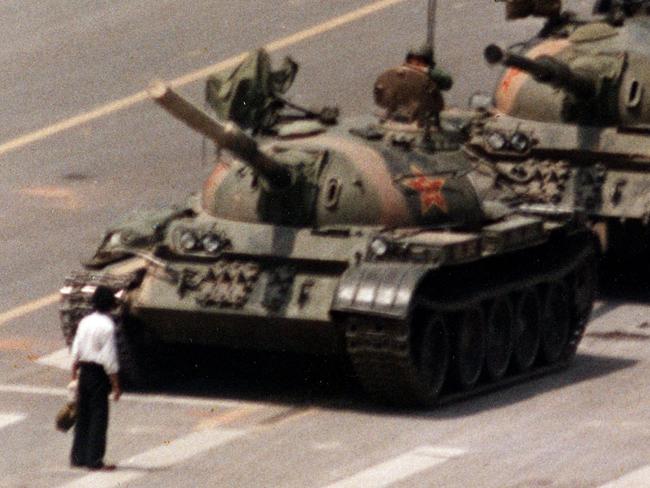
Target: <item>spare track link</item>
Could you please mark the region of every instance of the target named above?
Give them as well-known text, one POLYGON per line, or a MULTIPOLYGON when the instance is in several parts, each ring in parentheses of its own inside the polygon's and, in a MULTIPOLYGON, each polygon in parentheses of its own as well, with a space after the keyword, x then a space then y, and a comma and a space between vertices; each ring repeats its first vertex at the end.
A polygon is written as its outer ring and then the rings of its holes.
MULTIPOLYGON (((140 282, 141 274, 137 272, 120 275, 114 275, 106 273, 80 272, 67 277, 63 285, 67 292, 62 294, 60 309, 61 327, 64 339, 69 347, 72 343, 78 326, 81 319, 92 311, 91 299, 92 292, 84 287, 108 286, 115 294, 121 290, 129 290, 140 282)), ((116 324, 116 338, 120 367, 120 376, 127 385, 136 386, 144 382, 146 378, 143 365, 145 359, 141 357, 142 351, 138 349, 131 334, 127 328, 127 309, 122 301, 118 299, 118 305, 111 314, 116 324)))
MULTIPOLYGON (((72 344, 80 320, 92 311, 92 292, 84 291, 84 287, 106 286, 116 293, 121 290, 129 289, 137 279, 136 273, 121 275, 113 275, 105 273, 79 272, 70 275, 65 279, 63 289, 67 289, 66 293, 62 293, 59 311, 62 333, 68 347, 72 344)), ((118 300, 118 306, 111 314, 119 328, 125 312, 122 302, 118 300)))
MULTIPOLYGON (((516 373, 511 366, 505 376, 497 381, 488 381, 484 373, 476 386, 466 391, 452 387, 450 378, 446 378, 441 394, 431 394, 420 379, 417 361, 414 357, 410 319, 399 320, 351 313, 345 319, 346 349, 359 381, 368 394, 383 403, 404 406, 438 406, 458 401, 560 370, 566 367, 575 353, 584 332, 587 320, 578 317, 573 321, 568 340, 559 359, 551 364, 545 364, 538 358, 532 368, 522 373, 516 373)), ((453 303, 436 303, 420 297, 418 307, 426 313, 442 313, 448 315, 461 312, 468 306, 484 305, 487 301, 506 296, 531 286, 539 286, 560 279, 564 281, 580 266, 593 264, 597 250, 587 242, 572 258, 565 259, 566 264, 559 269, 532 277, 528 277, 520 282, 511 282, 497 289, 483 290, 467 300, 453 303)), ((448 377, 450 368, 446 368, 448 377)))

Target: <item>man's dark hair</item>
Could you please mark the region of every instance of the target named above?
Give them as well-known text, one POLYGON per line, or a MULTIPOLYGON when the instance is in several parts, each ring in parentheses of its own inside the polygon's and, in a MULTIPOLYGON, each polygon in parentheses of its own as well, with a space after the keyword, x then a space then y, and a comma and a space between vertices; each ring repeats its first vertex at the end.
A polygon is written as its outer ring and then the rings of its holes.
POLYGON ((95 309, 100 312, 108 312, 115 307, 116 302, 113 291, 109 287, 99 285, 96 289, 92 297, 92 304, 95 309))

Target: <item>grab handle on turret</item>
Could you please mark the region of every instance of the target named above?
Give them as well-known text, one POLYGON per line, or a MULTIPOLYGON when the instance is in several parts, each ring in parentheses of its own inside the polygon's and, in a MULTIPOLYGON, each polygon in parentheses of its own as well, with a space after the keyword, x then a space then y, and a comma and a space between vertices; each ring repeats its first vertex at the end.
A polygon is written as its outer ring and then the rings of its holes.
POLYGON ((273 188, 284 188, 289 186, 292 180, 290 170, 272 157, 260 150, 256 140, 244 132, 235 124, 231 122, 223 123, 210 115, 187 100, 162 81, 153 81, 147 90, 151 98, 173 116, 211 140, 220 147, 231 152, 245 163, 254 168, 273 188))
POLYGON ((508 52, 495 44, 491 44, 484 49, 484 58, 490 64, 501 64, 505 66, 519 69, 528 73, 538 81, 570 92, 579 98, 586 99, 595 96, 597 91, 595 81, 589 77, 574 71, 566 64, 550 56, 541 56, 535 59, 508 52))

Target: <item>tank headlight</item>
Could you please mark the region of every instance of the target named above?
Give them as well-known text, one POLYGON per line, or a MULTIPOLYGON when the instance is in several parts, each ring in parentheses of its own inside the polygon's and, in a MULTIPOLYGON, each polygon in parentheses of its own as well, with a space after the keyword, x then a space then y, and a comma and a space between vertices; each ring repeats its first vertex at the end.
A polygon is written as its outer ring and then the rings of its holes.
POLYGON ((203 237, 202 241, 202 245, 205 250, 210 253, 215 253, 219 251, 222 247, 222 241, 220 237, 215 234, 209 233, 203 237))
POLYGON ((108 244, 113 247, 119 246, 122 242, 121 234, 120 232, 116 232, 112 234, 111 235, 109 239, 108 244))
POLYGON ((530 146, 530 139, 525 134, 520 132, 516 132, 510 139, 510 143, 513 149, 519 152, 525 152, 530 146))
POLYGON ((179 242, 181 248, 186 251, 190 251, 196 248, 198 243, 196 236, 190 231, 184 231, 181 235, 179 242))
POLYGON ((504 135, 498 132, 492 132, 487 138, 487 142, 491 148, 498 151, 504 149, 507 143, 506 139, 504 135))
POLYGON ((84 285, 81 289, 81 293, 85 294, 86 295, 93 295, 97 288, 97 286, 93 285, 84 285))
POLYGON ((387 253, 388 249, 388 244, 384 239, 380 238, 375 238, 370 245, 370 249, 374 255, 379 257, 383 256, 387 253))

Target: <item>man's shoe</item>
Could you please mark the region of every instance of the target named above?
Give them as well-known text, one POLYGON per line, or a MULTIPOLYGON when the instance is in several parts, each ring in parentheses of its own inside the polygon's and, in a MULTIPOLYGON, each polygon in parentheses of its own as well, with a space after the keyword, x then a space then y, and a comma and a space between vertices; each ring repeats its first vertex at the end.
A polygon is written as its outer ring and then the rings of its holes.
POLYGON ((70 467, 73 468, 82 468, 86 467, 85 464, 72 461, 70 463, 70 467))
POLYGON ((93 471, 112 471, 116 469, 116 465, 114 464, 106 464, 102 463, 97 465, 91 466, 89 466, 89 469, 93 471))

